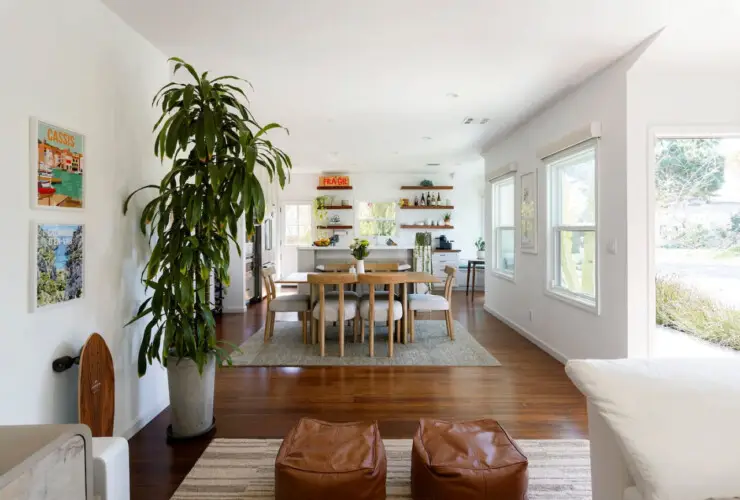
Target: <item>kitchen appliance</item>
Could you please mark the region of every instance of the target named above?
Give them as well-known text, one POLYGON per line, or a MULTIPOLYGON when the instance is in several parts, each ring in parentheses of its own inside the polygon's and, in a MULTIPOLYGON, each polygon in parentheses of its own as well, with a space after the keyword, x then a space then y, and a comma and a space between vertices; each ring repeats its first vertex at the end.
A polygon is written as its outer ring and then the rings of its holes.
POLYGON ((442 235, 437 238, 438 242, 437 243, 436 248, 440 250, 451 250, 453 241, 449 240, 448 239, 445 235, 442 235))
POLYGON ((253 248, 254 248, 251 267, 251 277, 248 272, 250 267, 247 268, 247 275, 244 277, 251 280, 252 284, 251 296, 248 301, 251 303, 257 303, 263 300, 267 292, 264 288, 264 284, 262 278, 261 269, 275 265, 275 253, 273 249, 273 223, 272 214, 268 214, 261 225, 255 225, 255 232, 253 242, 253 248))

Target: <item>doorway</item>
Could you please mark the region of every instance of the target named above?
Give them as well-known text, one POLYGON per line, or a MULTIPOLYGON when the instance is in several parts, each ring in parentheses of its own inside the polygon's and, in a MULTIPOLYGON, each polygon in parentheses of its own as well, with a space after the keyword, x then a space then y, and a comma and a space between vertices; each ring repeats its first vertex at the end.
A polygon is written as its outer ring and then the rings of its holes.
POLYGON ((298 271, 298 247, 303 246, 310 246, 312 242, 312 203, 308 201, 285 201, 280 208, 281 228, 279 242, 279 253, 280 257, 279 272, 283 277, 298 271))
POLYGON ((654 266, 654 314, 655 324, 650 341, 650 354, 655 357, 734 355, 740 348, 740 136, 698 135, 692 136, 660 136, 655 139, 654 160, 654 266))

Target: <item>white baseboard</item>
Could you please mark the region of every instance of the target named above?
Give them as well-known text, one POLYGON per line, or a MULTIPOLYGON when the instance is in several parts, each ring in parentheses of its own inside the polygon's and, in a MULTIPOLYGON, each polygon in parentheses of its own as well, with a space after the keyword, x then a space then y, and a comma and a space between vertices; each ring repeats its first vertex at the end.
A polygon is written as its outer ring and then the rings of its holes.
POLYGON ((138 432, 169 406, 169 400, 167 399, 162 402, 153 410, 137 419, 129 428, 118 434, 127 440, 129 440, 138 432))
POLYGON ((524 328, 495 311, 487 305, 484 305, 484 310, 504 323, 531 342, 557 360, 563 364, 567 363, 568 359, 565 355, 545 342, 539 339, 533 334, 524 328))
POLYGON ((244 307, 224 307, 223 309, 223 313, 228 314, 230 314, 243 313, 247 311, 247 306, 242 306, 244 307))

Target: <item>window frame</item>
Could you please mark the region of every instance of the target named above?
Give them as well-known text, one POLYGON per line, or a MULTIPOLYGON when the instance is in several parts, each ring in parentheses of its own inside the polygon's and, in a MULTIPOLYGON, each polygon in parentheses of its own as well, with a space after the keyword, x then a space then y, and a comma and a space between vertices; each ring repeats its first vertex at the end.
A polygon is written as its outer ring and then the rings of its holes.
POLYGON ((283 225, 281 237, 281 240, 285 246, 296 247, 311 245, 313 238, 313 214, 310 202, 285 202, 281 208, 283 217, 283 225), (309 205, 308 227, 309 231, 309 237, 308 241, 304 243, 299 241, 295 243, 289 243, 288 234, 288 227, 294 227, 298 228, 302 227, 300 215, 300 207, 300 206, 309 205), (288 221, 287 207, 290 205, 296 206, 297 211, 296 213, 298 224, 289 224, 288 221))
POLYGON ((492 201, 491 209, 492 223, 491 227, 492 231, 491 236, 491 256, 490 271, 492 275, 514 282, 516 278, 517 259, 517 197, 516 192, 517 184, 516 180, 517 176, 515 170, 490 180, 491 201, 492 201), (496 194, 497 186, 508 181, 512 182, 514 190, 512 212, 514 220, 512 226, 499 225, 499 217, 500 207, 497 206, 498 202, 496 194), (502 245, 500 244, 502 231, 514 230, 514 270, 508 271, 499 267, 502 245))
POLYGON ((398 214, 398 203, 394 200, 383 200, 375 201, 363 200, 357 202, 356 233, 359 238, 375 238, 380 237, 384 238, 397 236, 399 229, 398 214), (394 208, 394 218, 365 218, 361 217, 361 205, 364 204, 392 204, 394 208), (370 235, 362 235, 361 230, 362 232, 361 226, 363 221, 387 222, 392 221, 394 224, 394 229, 392 235, 380 235, 376 234, 370 235))
POLYGON ((598 137, 593 137, 542 159, 546 170, 547 184, 547 231, 546 254, 547 270, 545 292, 552 297, 574 306, 595 314, 600 315, 600 255, 599 228, 600 224, 599 191, 600 146, 598 137), (594 220, 593 225, 584 224, 570 225, 560 223, 561 217, 561 201, 560 184, 557 178, 558 164, 565 159, 582 153, 589 150, 594 150, 594 220), (564 232, 593 232, 595 243, 594 266, 594 296, 572 291, 561 284, 561 254, 562 248, 560 235, 564 232))

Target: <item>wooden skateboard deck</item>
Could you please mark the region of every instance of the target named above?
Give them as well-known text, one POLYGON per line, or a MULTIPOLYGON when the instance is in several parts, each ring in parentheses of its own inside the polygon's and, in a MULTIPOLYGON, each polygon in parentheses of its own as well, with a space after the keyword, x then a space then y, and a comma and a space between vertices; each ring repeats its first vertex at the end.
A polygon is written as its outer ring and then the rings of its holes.
POLYGON ((85 424, 91 429, 93 437, 111 437, 113 433, 115 406, 115 392, 114 367, 111 354, 102 336, 94 332, 85 343, 80 354, 78 388, 78 412, 80 423, 85 424))

